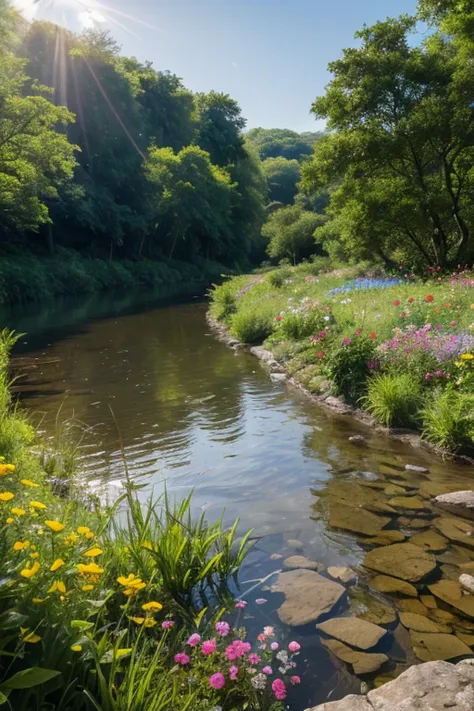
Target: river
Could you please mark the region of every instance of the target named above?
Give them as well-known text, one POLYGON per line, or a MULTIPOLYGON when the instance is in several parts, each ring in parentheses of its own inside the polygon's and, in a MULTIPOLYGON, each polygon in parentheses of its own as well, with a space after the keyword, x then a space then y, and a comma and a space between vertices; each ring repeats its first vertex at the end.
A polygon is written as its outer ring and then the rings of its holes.
MULTIPOLYGON (((165 488, 180 497, 194 489, 194 508, 206 510, 209 520, 216 518, 224 507, 226 521, 240 516, 242 530, 253 526, 258 541, 242 572, 243 590, 283 565, 278 556, 301 554, 325 566, 359 564, 367 549, 356 535, 329 528, 325 493, 340 496, 340 485, 351 487, 355 481, 367 484, 384 476, 410 495, 418 494, 420 485, 430 481, 434 487, 452 479, 453 488, 471 488, 471 469, 442 462, 439 458, 379 434, 346 417, 337 416, 311 403, 301 394, 285 385, 273 383, 265 367, 249 353, 233 351, 216 339, 205 321, 206 302, 172 303, 152 293, 141 297, 109 294, 75 302, 68 300, 2 312, 2 324, 25 333, 15 349, 16 388, 33 421, 47 437, 55 438, 60 420, 75 417, 81 434, 80 473, 103 492, 117 487, 124 476, 123 451, 130 475, 158 495, 165 488), (428 475, 402 473, 406 463, 428 467, 428 475), (356 446, 347 439, 358 432, 368 438, 364 446, 356 446)), ((298 670, 304 681, 291 697, 290 708, 299 711, 329 698, 333 700, 360 690, 360 679, 324 647, 313 624, 293 631, 285 627, 281 633, 288 639, 295 637, 303 645, 298 670)), ((251 592, 247 612, 251 625, 274 624, 281 628, 276 612, 283 595, 257 589, 251 592), (251 601, 263 596, 269 599, 266 606, 256 607, 251 601)), ((396 673, 415 660, 407 630, 398 625, 383 649, 391 659, 381 670, 396 673)), ((442 561, 444 577, 452 577, 452 568, 459 564, 450 548, 451 560, 442 561)), ((379 596, 378 600, 395 607, 398 600, 379 596)), ((429 506, 419 514, 431 522, 429 506)), ((368 587, 362 571, 358 587, 368 587)))

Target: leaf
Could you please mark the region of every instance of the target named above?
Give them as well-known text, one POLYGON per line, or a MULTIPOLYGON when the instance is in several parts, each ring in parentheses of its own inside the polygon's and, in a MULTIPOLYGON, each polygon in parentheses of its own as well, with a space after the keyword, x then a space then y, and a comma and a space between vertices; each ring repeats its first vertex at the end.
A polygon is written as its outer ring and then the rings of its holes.
POLYGON ((8 698, 9 697, 0 691, 0 706, 8 702, 8 698))
POLYGON ((0 691, 23 689, 27 689, 44 683, 60 675, 60 672, 53 670, 45 669, 38 667, 31 667, 15 674, 0 685, 0 691))
POLYGON ((82 620, 72 620, 70 624, 72 629, 77 629, 82 631, 86 631, 94 627, 93 623, 82 620))

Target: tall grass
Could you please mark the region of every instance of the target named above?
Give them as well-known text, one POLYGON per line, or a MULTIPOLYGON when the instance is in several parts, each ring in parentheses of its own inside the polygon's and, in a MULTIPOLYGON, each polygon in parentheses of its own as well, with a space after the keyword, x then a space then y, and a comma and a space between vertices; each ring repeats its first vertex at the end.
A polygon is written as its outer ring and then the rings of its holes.
POLYGON ((365 407, 374 417, 377 422, 387 427, 404 427, 417 424, 418 415, 423 403, 423 396, 418 382, 409 374, 400 375, 394 374, 380 374, 368 381, 368 393, 361 400, 365 407))
POLYGON ((460 393, 448 388, 446 391, 436 392, 422 411, 423 429, 423 436, 432 443, 451 452, 455 452, 461 449, 467 449, 472 453, 474 446, 474 395, 460 393))

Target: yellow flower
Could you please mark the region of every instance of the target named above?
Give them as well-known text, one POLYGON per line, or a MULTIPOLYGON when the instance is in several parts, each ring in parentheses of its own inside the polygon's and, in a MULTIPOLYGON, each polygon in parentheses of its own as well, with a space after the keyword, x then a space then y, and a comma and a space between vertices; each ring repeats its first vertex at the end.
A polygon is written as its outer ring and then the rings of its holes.
POLYGON ((28 540, 24 541, 16 541, 13 546, 13 550, 18 551, 24 550, 30 546, 30 542, 28 540))
POLYGON ((38 598, 34 597, 36 598, 32 598, 32 603, 37 604, 41 604, 48 600, 49 598, 50 597, 42 598, 38 598))
POLYGON ((79 644, 75 644, 71 646, 71 650, 75 652, 81 652, 82 650, 82 646, 79 644))
POLYGON ((96 557, 102 554, 103 550, 99 547, 95 547, 90 549, 83 554, 84 556, 92 558, 96 557))
POLYGON ((0 464, 0 476, 2 475, 6 475, 11 472, 15 471, 15 466, 10 464, 0 464))
POLYGON ((105 569, 99 567, 96 563, 92 562, 88 564, 82 564, 80 562, 77 566, 78 570, 81 574, 88 575, 99 575, 103 573, 105 569))
POLYGON ((474 359, 474 355, 470 353, 465 353, 460 356, 462 360, 472 360, 474 359))
POLYGON ((123 648, 121 649, 117 649, 115 654, 115 658, 118 659, 124 656, 129 654, 132 650, 132 648, 123 648))
POLYGON ((11 509, 11 513, 17 516, 21 516, 25 515, 26 511, 24 509, 16 507, 14 507, 11 509))
POLYGON ((0 501, 5 502, 11 501, 14 497, 14 494, 11 492, 2 492, 4 493, 0 493, 0 501))
POLYGON ((7 525, 8 524, 12 524, 14 522, 14 518, 10 517, 9 516, 6 520, 7 525))
POLYGON ((47 592, 52 593, 57 591, 63 594, 66 593, 66 588, 64 582, 60 581, 55 581, 47 592))
POLYGON ((90 539, 94 538, 94 534, 95 535, 92 531, 88 531, 85 535, 85 536, 86 539, 90 539))
POLYGON ((39 557, 39 553, 37 552, 35 552, 30 554, 30 558, 35 559, 39 557))
POLYGON ((33 632, 29 632, 29 628, 20 628, 21 634, 22 632, 23 641, 34 644, 40 641, 41 637, 33 632))
POLYGON ((65 538, 65 545, 69 545, 74 543, 77 541, 78 537, 76 533, 72 532, 65 538))
POLYGON ((117 582, 121 585, 127 588, 124 594, 131 594, 126 592, 128 590, 137 591, 143 589, 147 585, 140 579, 142 578, 137 577, 133 574, 129 574, 129 577, 121 576, 117 578, 117 582))
POLYGON ((31 503, 30 501, 30 507, 34 509, 38 509, 41 510, 46 509, 46 505, 44 503, 36 501, 32 501, 31 503))
POLYGON ((64 524, 54 520, 46 520, 45 523, 52 531, 56 532, 60 532, 65 528, 64 524))
POLYGON ((40 568, 39 562, 35 561, 31 567, 30 569, 29 564, 22 570, 20 571, 20 575, 25 578, 28 579, 32 578, 38 571, 40 568))
POLYGON ((134 621, 136 624, 141 625, 144 623, 145 619, 145 617, 130 617, 130 620, 134 621))
POLYGON ((147 617, 146 619, 145 617, 144 627, 150 628, 154 627, 157 623, 156 622, 153 618, 149 617, 147 617))
POLYGON ((84 584, 81 589, 86 592, 93 590, 94 586, 95 585, 89 584, 84 584))
POLYGON ((77 533, 81 534, 79 535, 84 535, 90 531, 89 527, 85 526, 79 526, 77 529, 77 533))
POLYGON ((55 560, 51 566, 50 569, 51 572, 55 572, 56 571, 65 564, 63 560, 60 558, 59 558, 55 560))
POLYGON ((39 484, 36 483, 29 479, 22 479, 20 482, 22 485, 30 487, 35 488, 39 487, 39 484))
POLYGON ((163 609, 163 605, 160 603, 155 601, 151 601, 142 605, 142 610, 147 611, 145 612, 155 611, 157 612, 163 609))
POLYGON ((145 541, 147 542, 142 543, 142 545, 141 547, 148 550, 153 550, 153 546, 152 546, 151 542, 145 541))

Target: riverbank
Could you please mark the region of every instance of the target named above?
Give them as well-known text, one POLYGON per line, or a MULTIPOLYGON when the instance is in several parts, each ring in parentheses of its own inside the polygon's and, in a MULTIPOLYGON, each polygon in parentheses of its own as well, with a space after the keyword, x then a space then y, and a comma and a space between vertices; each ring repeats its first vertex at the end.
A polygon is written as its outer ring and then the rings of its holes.
POLYGON ((133 289, 162 287, 167 289, 173 288, 176 294, 197 292, 204 293, 211 283, 220 281, 222 273, 226 271, 223 266, 215 262, 204 260, 198 260, 192 263, 173 260, 156 261, 147 259, 135 260, 111 260, 84 257, 74 250, 59 247, 51 257, 45 254, 35 254, 27 250, 3 252, 0 261, 0 306, 35 301, 40 301, 63 296, 72 296, 116 289, 128 290, 133 289))
POLYGON ((251 345, 262 344, 273 360, 304 391, 342 414, 351 414, 419 443, 420 435, 427 444, 448 452, 472 456, 474 445, 474 422, 472 417, 474 397, 474 304, 473 273, 465 271, 448 275, 432 272, 425 281, 405 273, 395 279, 385 274, 355 267, 325 273, 311 264, 303 264, 295 268, 282 268, 263 275, 249 275, 232 278, 212 292, 210 315, 239 342, 251 345))

